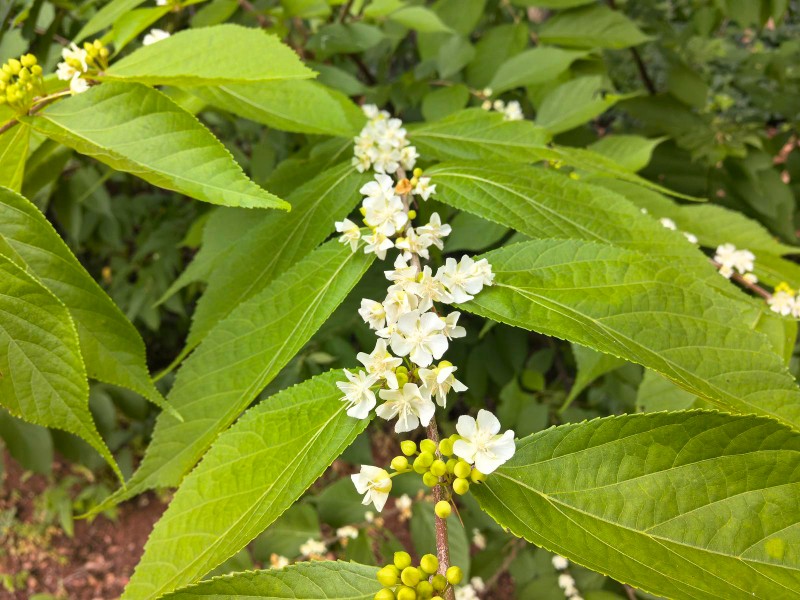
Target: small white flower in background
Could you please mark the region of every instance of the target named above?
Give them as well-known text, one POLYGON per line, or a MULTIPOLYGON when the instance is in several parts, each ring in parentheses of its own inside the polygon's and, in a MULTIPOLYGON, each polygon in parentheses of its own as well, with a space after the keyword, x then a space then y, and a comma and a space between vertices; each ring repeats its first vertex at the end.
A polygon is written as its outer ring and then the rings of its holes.
POLYGON ((745 275, 754 269, 755 254, 745 249, 737 249, 733 244, 727 243, 717 247, 714 259, 720 266, 719 273, 729 279, 737 270, 741 275, 745 275))
POLYGON ((504 101, 498 99, 493 102, 492 107, 493 107, 495 111, 501 112, 505 109, 505 105, 504 101))
POLYGON ((378 330, 384 327, 386 319, 386 313, 383 304, 369 299, 362 299, 358 313, 367 324, 374 330, 378 330))
POLYGON ((775 286, 772 296, 766 301, 772 311, 784 316, 792 314, 799 310, 797 300, 795 296, 795 292, 786 282, 782 282, 775 286))
POLYGON ((433 307, 433 302, 451 303, 454 300, 440 280, 434 276, 429 266, 426 265, 421 273, 415 282, 409 284, 408 289, 419 298, 419 303, 417 308, 421 311, 426 311, 433 307))
POLYGON ((447 258, 444 266, 438 269, 436 276, 447 288, 453 297, 455 303, 461 303, 473 299, 474 295, 480 292, 484 285, 492 285, 494 275, 491 271, 491 267, 486 259, 476 262, 468 256, 464 255, 459 262, 452 258, 447 258))
POLYGON ((486 540, 485 536, 481 533, 479 529, 475 528, 472 531, 472 544, 480 550, 486 549, 486 540))
POLYGON ((402 364, 402 358, 393 357, 387 350, 386 345, 386 340, 380 338, 376 344, 375 348, 371 354, 367 354, 363 352, 357 354, 358 361, 362 363, 366 369, 367 373, 374 375, 385 380, 391 389, 398 389, 398 382, 395 374, 394 369, 402 364))
POLYGON ((88 90, 89 88, 88 82, 76 73, 70 81, 70 91, 72 95, 80 94, 88 90))
POLYGON ((455 600, 479 600, 479 594, 485 587, 485 585, 481 579, 476 577, 471 579, 469 584, 455 589, 455 600), (477 579, 479 583, 480 589, 475 585, 477 579))
POLYGON ((406 383, 401 390, 379 390, 379 396, 386 401, 376 409, 376 414, 387 421, 397 416, 395 428, 396 433, 403 433, 416 429, 420 423, 424 426, 428 425, 435 412, 435 406, 430 397, 430 393, 425 387, 419 388, 415 383, 406 383))
POLYGON ((156 0, 156 5, 159 6, 167 6, 169 2, 169 0, 156 0))
POLYGON ((660 219, 659 220, 659 221, 663 227, 664 227, 671 230, 677 230, 677 228, 676 224, 673 220, 669 218, 664 217, 660 219))
POLYGON ((428 224, 417 228, 417 234, 431 238, 431 243, 441 250, 443 249, 443 243, 442 239, 450 234, 452 230, 451 226, 448 224, 442 224, 441 219, 438 213, 433 213, 428 224))
POLYGON ((431 195, 435 194, 436 190, 436 185, 429 182, 432 180, 428 177, 420 177, 417 184, 412 191, 412 194, 418 195, 425 201, 427 201, 431 195))
POLYGON ((754 268, 755 255, 747 250, 743 249, 735 251, 733 258, 733 266, 739 273, 744 274, 753 270, 754 268))
POLYGON ((277 554, 273 552, 270 556, 270 569, 281 569, 291 564, 288 558, 277 554))
POLYGON ((407 146, 402 148, 400 152, 400 161, 401 165, 405 170, 409 171, 413 169, 419 156, 414 146, 407 146))
POLYGON ((410 360, 419 366, 426 367, 430 365, 434 359, 440 359, 448 347, 448 340, 442 332, 446 324, 433 312, 421 313, 416 309, 400 316, 397 322, 397 330, 392 336, 390 343, 393 351, 400 356, 409 356, 410 360))
POLYGON ((754 273, 750 272, 751 273, 746 273, 742 276, 743 280, 750 284, 757 284, 758 282, 758 278, 754 273))
POLYGON ((393 118, 385 111, 381 111, 374 105, 365 105, 362 109, 369 120, 358 136, 354 138, 354 154, 352 163, 361 173, 373 167, 377 173, 394 173, 401 165, 407 169, 412 169, 418 155, 416 149, 408 143, 405 130, 400 119, 393 118))
POLYGON ((79 47, 73 42, 70 46, 62 49, 62 57, 66 62, 71 63, 76 70, 80 67, 80 71, 84 72, 88 71, 88 67, 87 60, 88 54, 86 50, 79 47))
POLYGON ((381 118, 389 118, 389 113, 385 111, 380 111, 376 105, 372 104, 366 104, 362 106, 362 110, 366 117, 371 120, 375 120, 381 118))
POLYGON ((374 393, 370 388, 376 384, 379 379, 378 375, 372 374, 368 374, 363 371, 359 371, 355 374, 345 369, 344 372, 349 382, 337 382, 336 385, 345 395, 340 400, 349 403, 347 414, 352 417, 362 419, 367 418, 371 409, 376 405, 376 398, 374 393))
POLYGON ((76 74, 79 74, 79 72, 71 66, 65 62, 60 62, 57 66, 56 76, 59 80, 68 81, 73 78, 76 74))
POLYGON ((524 119, 524 115, 522 111, 520 103, 517 101, 509 101, 503 110, 503 117, 505 121, 516 121, 524 119))
POLYGON ((565 557, 558 555, 554 555, 551 560, 553 567, 557 570, 565 570, 569 565, 569 561, 565 557))
POLYGON ((155 43, 161 41, 170 37, 170 33, 161 29, 155 28, 150 30, 150 32, 144 36, 143 41, 143 45, 147 46, 155 43))
POLYGON ((569 597, 575 595, 578 591, 576 587, 574 578, 570 575, 566 573, 561 573, 558 578, 558 586, 564 590, 565 595, 569 597))
POLYGON ((411 498, 408 494, 403 494, 396 500, 395 505, 399 512, 401 520, 407 520, 411 518, 412 514, 412 508, 413 502, 411 498))
POLYGON ((486 586, 482 578, 477 576, 470 579, 470 585, 478 592, 482 592, 486 590, 486 586))
POLYGON ((335 223, 335 227, 337 232, 342 234, 339 241, 344 244, 348 244, 349 243, 353 252, 357 250, 359 241, 361 237, 361 231, 357 224, 345 218, 344 220, 335 223))
POLYGON ((454 339, 464 337, 466 336, 466 332, 465 328, 457 325, 458 320, 460 316, 460 312, 455 311, 450 313, 444 318, 445 326, 443 333, 449 339, 454 339))
POLYGON ((366 244, 364 251, 365 254, 371 253, 375 253, 380 260, 385 260, 387 250, 394 247, 394 243, 384 234, 378 231, 373 231, 373 233, 363 237, 366 244))
POLYGON ((508 430, 501 435, 499 433, 501 426, 497 417, 487 410, 480 409, 476 419, 464 414, 457 421, 456 430, 462 438, 454 443, 454 454, 473 465, 482 473, 488 475, 494 471, 513 456, 515 452, 514 434, 513 430, 508 430))
POLYGON ((305 543, 300 546, 300 553, 304 556, 308 557, 324 555, 327 550, 326 546, 323 542, 310 538, 305 543))
POLYGON ((421 368, 418 372, 420 378, 425 386, 435 398, 437 403, 442 407, 446 407, 446 396, 452 388, 456 392, 462 392, 468 389, 464 384, 456 379, 454 373, 458 368, 446 361, 442 361, 438 366, 432 369, 421 368))
POLYGON ((405 230, 404 237, 396 239, 395 246, 399 249, 403 250, 403 258, 410 261, 414 253, 426 260, 430 258, 428 248, 433 242, 428 236, 419 235, 418 231, 410 227, 405 230))
POLYGON ((375 519, 375 514, 371 511, 366 511, 364 515, 364 518, 367 523, 373 523, 375 519))
POLYGON ((392 482, 388 473, 383 469, 378 467, 366 465, 362 465, 359 473, 350 476, 359 494, 365 494, 362 504, 366 505, 373 503, 378 513, 382 510, 387 500, 392 487, 392 482))
POLYGON ((698 239, 695 235, 688 232, 683 232, 683 234, 688 241, 693 244, 697 244, 698 243, 698 239))
POLYGON ((355 539, 358 537, 359 533, 358 529, 352 525, 348 525, 338 528, 336 531, 336 537, 340 539, 355 539))

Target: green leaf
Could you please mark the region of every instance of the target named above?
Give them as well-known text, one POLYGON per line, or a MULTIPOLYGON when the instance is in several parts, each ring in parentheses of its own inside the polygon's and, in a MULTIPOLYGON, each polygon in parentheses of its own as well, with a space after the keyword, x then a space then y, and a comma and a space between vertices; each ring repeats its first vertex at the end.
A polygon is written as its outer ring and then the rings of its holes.
POLYGON ((594 3, 596 0, 511 0, 511 4, 518 6, 530 6, 546 8, 559 9, 569 8, 594 3))
POLYGON ((113 40, 115 53, 119 53, 123 48, 158 20, 171 11, 171 7, 168 5, 133 10, 124 14, 114 21, 113 26, 113 40))
POLYGON ((162 600, 187 600, 208 597, 212 598, 282 600, 289 596, 297 600, 371 600, 382 587, 376 580, 377 567, 337 561, 315 561, 298 563, 284 569, 243 572, 216 578, 163 596, 162 600))
POLYGON ((467 68, 467 81, 472 87, 480 89, 488 86, 497 71, 506 60, 526 49, 529 42, 529 32, 526 23, 516 23, 496 26, 485 31, 475 46, 476 56, 467 68))
POLYGON ((25 422, 12 416, 5 410, 0 407, 0 437, 9 453, 24 469, 49 476, 52 472, 53 450, 53 442, 49 430, 41 426, 25 422))
MULTIPOLYGON (((340 401, 341 393, 334 383, 344 379, 343 371, 336 370, 314 378, 271 397, 250 410, 230 429, 220 434, 196 469, 185 478, 169 506, 147 541, 143 555, 122 598, 152 598, 193 582, 244 547, 297 500, 367 425, 368 421, 351 418, 345 414, 346 406, 340 401)), ((173 449, 180 451, 180 444, 173 449)))
POLYGON ((694 405, 699 401, 696 395, 680 388, 673 382, 650 370, 646 370, 637 391, 636 402, 636 412, 654 412, 682 410, 701 407, 694 405))
POLYGON ((41 212, 25 198, 0 187, 0 238, 24 264, 27 270, 55 295, 66 307, 73 321, 80 340, 80 347, 89 377, 133 390, 163 408, 167 406, 163 398, 151 381, 145 360, 145 346, 137 331, 79 262, 41 212))
POLYGON ((107 461, 121 480, 122 475, 113 457, 97 431, 88 408, 88 385, 86 372, 80 352, 77 332, 66 308, 53 294, 11 260, 0 254, 0 322, 0 403, 13 415, 31 423, 67 431, 84 439, 107 461))
POLYGON ((728 299, 686 273, 632 251, 583 241, 538 240, 510 246, 485 254, 496 275, 496 285, 483 290, 474 300, 462 305, 464 309, 501 322, 564 339, 649 367, 690 391, 729 411, 769 415, 795 428, 800 428, 800 391, 766 336, 751 329, 757 322, 738 302, 728 299))
POLYGON ((609 158, 632 172, 639 171, 649 164, 654 148, 667 138, 648 139, 637 135, 608 135, 587 147, 591 150, 609 158))
POLYGON ((589 53, 581 51, 568 50, 552 47, 536 47, 525 51, 512 57, 503 63, 496 72, 489 86, 497 94, 518 87, 546 83, 555 79, 569 68, 575 60, 585 57, 589 53))
POLYGON ((678 600, 768 598, 795 598, 800 587, 799 544, 800 436, 774 421, 752 416, 732 416, 713 412, 693 411, 602 418, 586 423, 556 427, 518 441, 516 456, 488 478, 486 483, 471 490, 484 510, 509 531, 582 565, 649 592, 678 600))
POLYGON ((563 133, 588 122, 601 114, 620 100, 630 96, 622 96, 611 92, 605 77, 597 75, 576 78, 560 85, 544 97, 536 116, 536 123, 553 134, 563 133))
POLYGON ((25 124, 19 124, 0 135, 0 186, 4 186, 17 192, 21 190, 25 170, 25 166, 28 154, 30 134, 30 127, 25 124))
POLYGON ((602 4, 595 5, 558 13, 544 23, 539 31, 539 38, 542 43, 549 43, 581 48, 603 48, 620 49, 638 45, 652 39, 646 35, 625 15, 602 4))
POLYGON ((102 75, 102 79, 144 83, 152 85, 196 86, 291 79, 307 79, 314 75, 291 49, 281 43, 277 37, 267 34, 261 30, 229 24, 210 27, 183 30, 155 44, 144 46, 122 59, 113 63, 102 75))
POLYGON ((331 240, 298 262, 254 296, 238 304, 225 319, 218 323, 180 369, 168 399, 184 418, 184 423, 162 412, 159 417, 143 462, 124 490, 118 492, 107 502, 116 502, 152 487, 174 486, 197 462, 221 431, 225 430, 290 361, 327 319, 359 280, 375 257, 361 252, 354 253, 336 240, 331 240))
POLYGON ((296 80, 288 80, 249 84, 232 84, 223 86, 192 88, 191 92, 210 104, 256 122, 285 131, 351 137, 356 135, 364 125, 366 120, 361 110, 346 96, 314 81, 296 80))
POLYGON ((526 162, 536 160, 532 152, 536 149, 545 149, 550 137, 546 132, 529 121, 504 121, 502 115, 496 112, 489 112, 475 108, 461 111, 438 121, 409 128, 409 137, 422 156, 446 160, 460 159, 473 160, 493 159, 526 162))
POLYGON ((417 31, 426 33, 445 32, 452 32, 451 28, 444 23, 435 12, 422 6, 407 6, 390 14, 389 19, 404 26, 417 31))
POLYGON ((24 118, 33 128, 61 143, 121 171, 132 173, 157 186, 182 193, 210 203, 231 206, 289 209, 289 205, 249 180, 224 146, 193 116, 180 108, 163 93, 140 84, 126 83, 108 83, 91 88, 86 92, 54 104, 32 117, 24 118))
POLYGON ((428 121, 432 121, 444 118, 456 112, 465 108, 469 101, 470 96, 469 88, 462 84, 449 85, 430 92, 423 97, 422 108, 423 117, 428 121))
POLYGON ((75 41, 79 42, 114 24, 119 19, 146 1, 144 0, 111 0, 89 20, 75 37, 75 41))
POLYGON ((568 408, 578 395, 600 377, 624 365, 626 361, 612 355, 600 353, 579 344, 572 344, 572 351, 577 364, 577 375, 566 399, 560 410, 561 413, 568 408))

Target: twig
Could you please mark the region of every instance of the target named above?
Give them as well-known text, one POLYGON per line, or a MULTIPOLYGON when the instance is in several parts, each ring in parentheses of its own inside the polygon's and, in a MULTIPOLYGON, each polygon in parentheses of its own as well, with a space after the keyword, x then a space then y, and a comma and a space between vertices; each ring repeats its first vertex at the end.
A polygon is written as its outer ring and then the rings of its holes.
POLYGON ((347 56, 353 61, 365 79, 368 84, 373 85, 377 82, 375 77, 370 71, 366 64, 362 61, 360 57, 354 54, 348 54, 347 56))
MULTIPOLYGON (((43 108, 57 99, 69 93, 69 91, 64 92, 60 92, 44 98, 37 104, 34 105, 26 114, 29 116, 33 115, 43 108)), ((2 125, 0 125, 0 135, 1 135, 19 123, 18 118, 13 118, 2 125)))
MULTIPOLYGON (((734 272, 731 277, 732 280, 766 300, 772 299, 772 294, 757 284, 749 281, 740 274, 736 272, 734 272)), ((722 265, 712 259, 709 259, 712 264, 719 270, 722 265)))
MULTIPOLYGON (((437 556, 439 563, 438 573, 445 574, 450 564, 447 521, 434 514, 437 552, 437 556)), ((427 428, 428 438, 434 442, 437 446, 436 454, 438 459, 442 460, 442 456, 438 448, 439 438, 438 430, 435 418, 432 418, 427 428)), ((444 490, 440 484, 433 487, 434 502, 437 503, 444 499, 444 490)), ((454 592, 452 587, 448 587, 444 595, 445 600, 454 600, 454 592)))
POLYGON ((241 8, 247 12, 251 13, 255 17, 258 22, 260 27, 265 28, 269 27, 270 23, 269 19, 259 12, 249 0, 238 0, 238 3, 241 8))
POLYGON ((503 573, 507 571, 513 561, 516 557, 518 553, 526 544, 523 539, 515 539, 510 542, 511 548, 507 555, 504 558, 500 566, 490 578, 485 582, 486 589, 490 589, 494 587, 503 573))
POLYGON ((340 23, 344 23, 345 19, 349 14, 351 10, 354 0, 348 0, 344 6, 343 6, 339 15, 338 20, 340 23))
MULTIPOLYGON (((636 48, 632 47, 630 50, 638 69, 639 75, 649 94, 654 96, 657 92, 657 91, 655 86, 646 69, 643 59, 636 48)), ((614 0, 607 0, 609 7, 613 10, 617 10, 616 1, 614 0)))

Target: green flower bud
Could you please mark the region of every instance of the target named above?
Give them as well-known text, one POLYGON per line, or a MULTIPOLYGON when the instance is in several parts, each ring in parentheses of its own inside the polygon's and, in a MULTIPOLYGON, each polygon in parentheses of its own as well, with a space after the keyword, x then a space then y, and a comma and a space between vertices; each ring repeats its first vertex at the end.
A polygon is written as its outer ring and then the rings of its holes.
POLYGON ((423 170, 420 168, 415 168, 412 173, 414 177, 419 177, 423 174, 423 170))
POLYGON ((446 463, 442 460, 436 459, 431 465, 430 472, 437 477, 440 477, 445 475, 447 471, 446 463))
POLYGON ((29 68, 37 64, 37 58, 32 54, 26 54, 20 57, 20 61, 23 66, 29 68))
POLYGON ((450 503, 444 500, 438 501, 435 506, 435 513, 439 518, 443 519, 447 519, 450 515, 452 511, 450 503))
POLYGON ((438 574, 433 576, 432 581, 432 585, 435 591, 440 592, 444 591, 448 584, 447 580, 445 576, 440 574, 438 574))
POLYGON ((41 66, 37 64, 34 65, 30 67, 31 73, 35 76, 41 76, 43 71, 41 66))
POLYGON ((412 466, 413 470, 417 473, 422 475, 428 471, 428 467, 423 464, 418 455, 414 460, 412 466))
POLYGON ((396 596, 397 600, 417 600, 417 596, 416 592, 413 588, 409 587, 402 587, 397 590, 396 596))
POLYGON ((430 600, 433 595, 433 588, 431 584, 427 581, 423 580, 416 587, 417 597, 421 600, 430 600))
POLYGON ((397 456, 392 459, 391 464, 391 468, 397 471, 405 471, 409 469, 409 465, 408 460, 405 456, 397 456))
POLYGON ((422 577, 418 568, 409 566, 402 570, 401 579, 404 585, 411 587, 415 587, 420 581, 422 577))
POLYGON ((446 574, 446 578, 448 582, 452 585, 458 585, 462 581, 463 577, 463 572, 461 568, 457 566, 452 566, 447 569, 446 574))
POLYGON ((434 454, 428 451, 423 450, 417 458, 421 461, 421 463, 426 469, 430 467, 434 460, 434 454))
POLYGON ((405 384, 408 383, 409 379, 407 373, 399 373, 395 373, 399 388, 402 389, 405 384))
POLYGON ((384 588, 374 595, 374 600, 395 600, 395 595, 393 591, 389 589, 384 588))
POLYGON ((400 445, 402 453, 407 456, 412 456, 417 452, 417 448, 416 443, 411 440, 403 440, 400 445))
POLYGON ((453 443, 447 438, 444 439, 439 442, 439 450, 442 455, 447 456, 451 456, 453 453, 453 443))
POLYGON ((410 566, 411 564, 411 557, 409 553, 404 551, 399 551, 394 553, 393 562, 395 567, 397 567, 401 571, 410 566))
POLYGON ((443 360, 438 363, 438 367, 441 368, 452 367, 453 365, 450 361, 444 360, 443 360))
POLYGON ((458 460, 456 459, 450 458, 446 463, 447 472, 450 474, 454 474, 454 470, 456 465, 458 464, 458 460))
POLYGON ((467 462, 460 460, 454 469, 454 473, 456 477, 463 478, 467 478, 470 474, 471 470, 471 466, 467 462))
POLYGON ((409 183, 411 186, 413 188, 417 186, 419 182, 419 179, 416 177, 412 177, 409 181, 409 183))
POLYGON ((417 215, 416 211, 412 209, 413 210, 409 210, 407 214, 409 220, 413 220, 417 215))
POLYGON ((442 597, 437 595, 437 596, 432 597, 431 600, 443 600, 443 598, 442 597))
POLYGON ((427 452, 431 454, 435 454, 437 448, 435 442, 429 439, 425 439, 420 442, 419 447, 422 452, 427 452))
POLYGON ((22 67, 22 65, 19 60, 11 58, 13 59, 9 59, 7 64, 10 66, 11 73, 15 75, 19 73, 22 67))
POLYGON ((462 439, 460 435, 456 434, 454 434, 448 437, 448 439, 453 443, 454 443, 459 440, 462 439))
POLYGON ((467 479, 461 478, 456 478, 453 483, 453 489, 457 494, 462 495, 466 494, 469 489, 469 483, 467 479))
POLYGON ((388 566, 379 570, 377 574, 377 579, 383 586, 388 587, 392 587, 397 584, 398 580, 398 574, 396 568, 389 568, 388 566))
POLYGON ((438 484, 438 477, 429 471, 426 471, 423 475, 423 482, 427 487, 432 487, 438 484))
POLYGON ((400 373, 400 372, 408 374, 408 370, 406 366, 402 365, 400 366, 399 366, 395 369, 395 373, 400 373))
POLYGON ((426 554, 421 558, 420 563, 420 569, 424 572, 430 575, 435 574, 439 567, 439 563, 438 559, 435 555, 431 554, 426 554))
POLYGON ((486 475, 481 472, 477 469, 473 468, 470 474, 470 478, 472 482, 476 483, 481 482, 486 480, 486 475))

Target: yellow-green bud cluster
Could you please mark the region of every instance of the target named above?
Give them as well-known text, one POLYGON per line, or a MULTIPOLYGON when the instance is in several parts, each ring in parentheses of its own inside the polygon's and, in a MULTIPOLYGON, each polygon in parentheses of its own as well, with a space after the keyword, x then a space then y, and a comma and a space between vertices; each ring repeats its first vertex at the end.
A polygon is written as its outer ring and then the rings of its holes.
POLYGON ((441 600, 448 587, 456 585, 463 579, 463 572, 458 566, 450 566, 444 574, 437 574, 439 567, 439 562, 436 556, 432 554, 426 554, 421 559, 419 565, 414 566, 410 555, 406 552, 395 552, 392 562, 382 567, 377 574, 377 579, 383 587, 374 597, 375 600, 441 600))
MULTIPOLYGON (((104 46, 98 38, 92 42, 84 42, 83 47, 87 54, 86 59, 87 65, 91 68, 93 67, 99 70, 103 70, 108 68, 108 60, 110 53, 108 48, 104 46)), ((80 70, 80 64, 75 65, 70 62, 70 59, 67 59, 67 63, 79 70, 80 70)))
MULTIPOLYGON (((391 467, 398 472, 407 472, 411 470, 422 475, 423 483, 430 488, 440 484, 451 487, 456 494, 462 495, 468 492, 471 483, 477 483, 485 480, 485 475, 464 460, 453 456, 453 448, 456 441, 461 438, 457 435, 453 435, 440 441, 438 445, 430 439, 421 440, 418 448, 416 443, 410 440, 401 441, 402 455, 394 457, 391 463, 391 467), (413 462, 409 463, 409 457, 414 457, 413 462), (437 456, 445 457, 446 461, 437 456)), ((442 519, 450 515, 450 506, 445 507, 441 501, 437 506, 437 513, 442 519)))
POLYGON ((26 54, 17 59, 10 59, 0 67, 0 105, 7 104, 18 112, 25 113, 31 106, 36 96, 44 94, 44 84, 42 74, 42 69, 34 55, 26 54))

